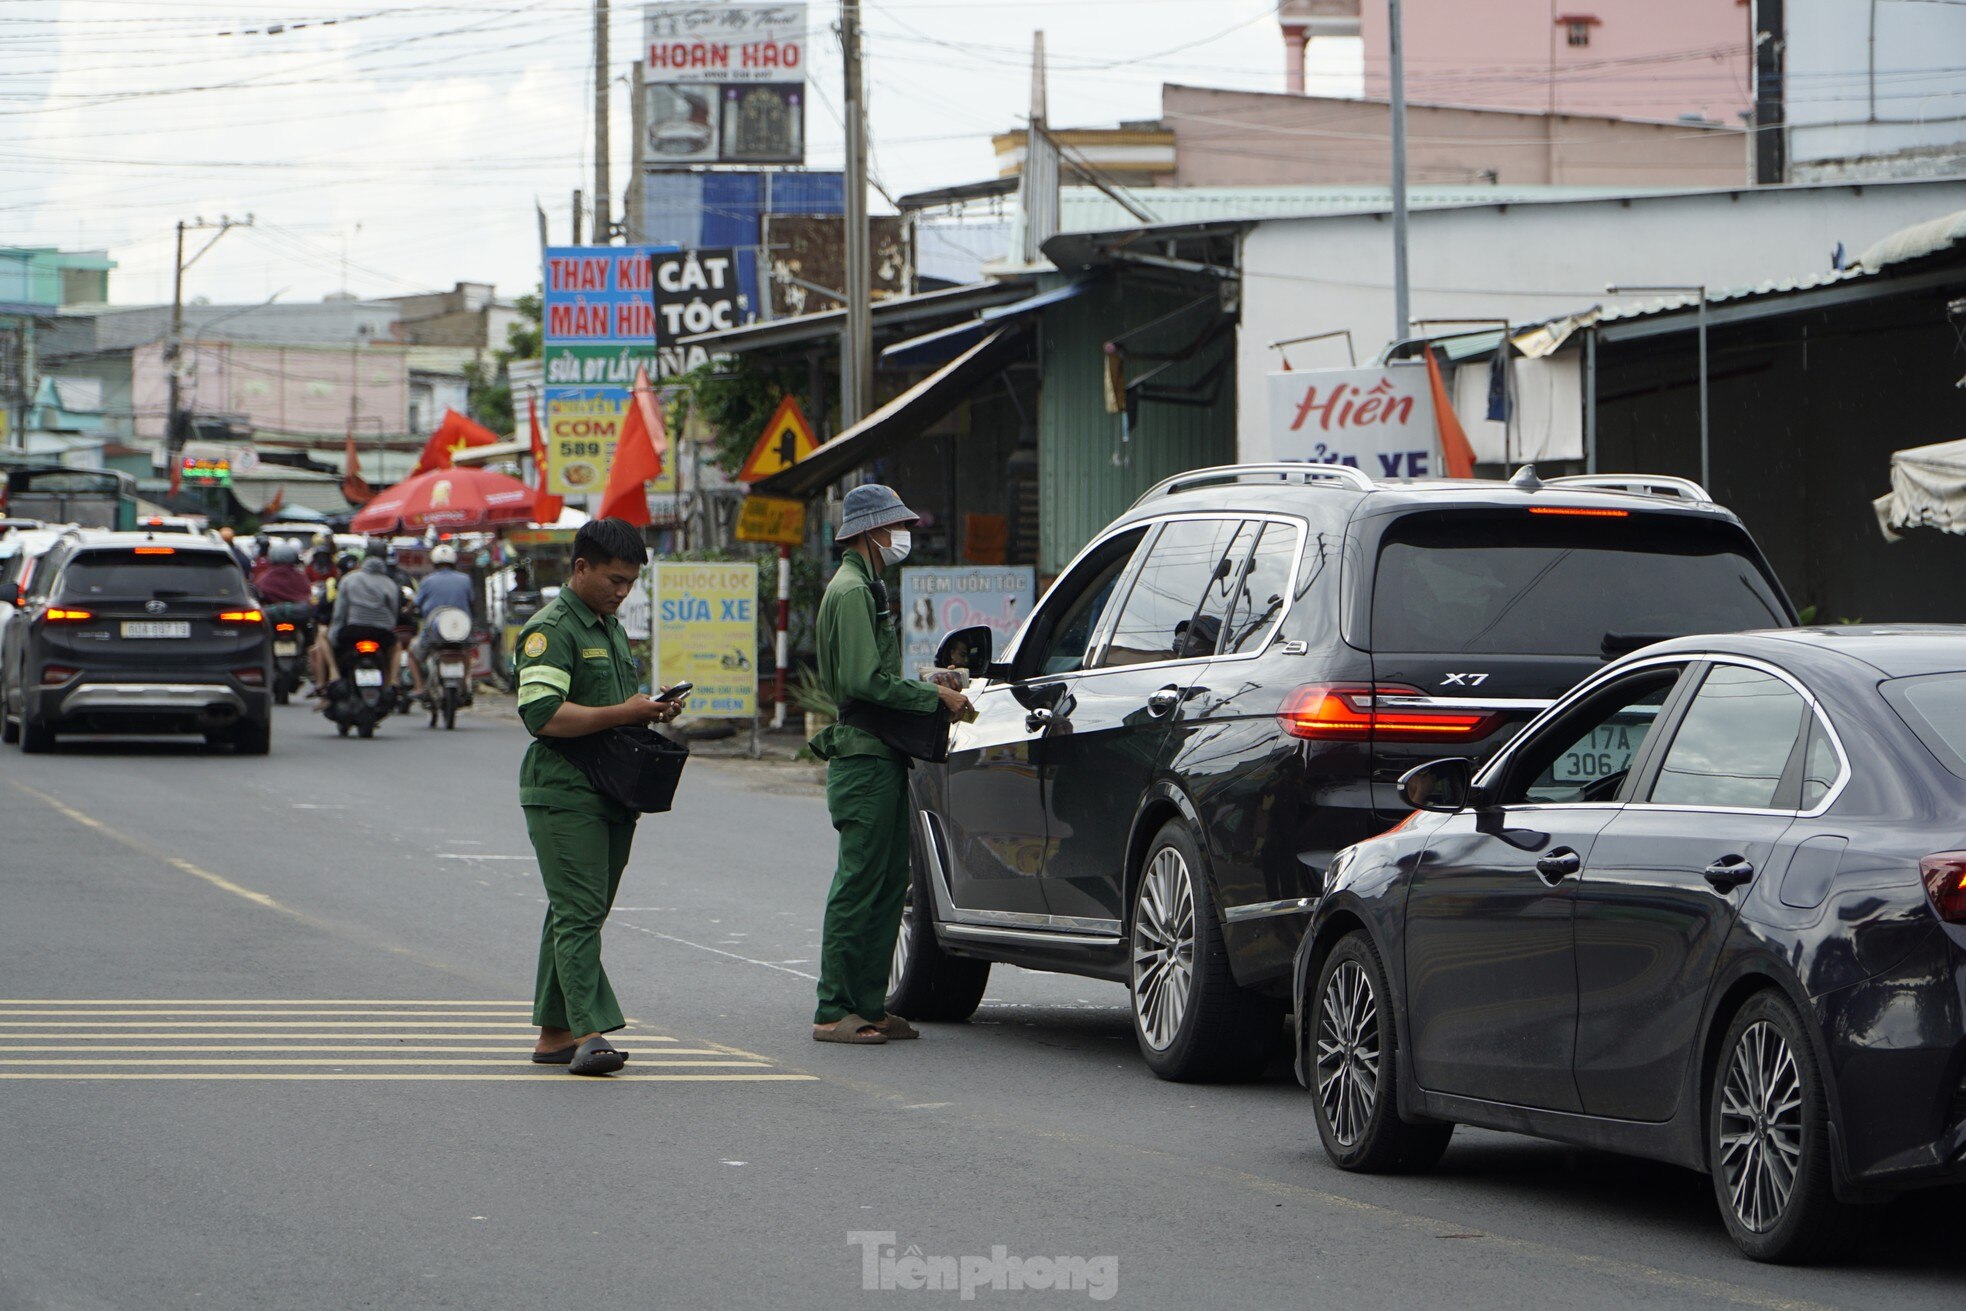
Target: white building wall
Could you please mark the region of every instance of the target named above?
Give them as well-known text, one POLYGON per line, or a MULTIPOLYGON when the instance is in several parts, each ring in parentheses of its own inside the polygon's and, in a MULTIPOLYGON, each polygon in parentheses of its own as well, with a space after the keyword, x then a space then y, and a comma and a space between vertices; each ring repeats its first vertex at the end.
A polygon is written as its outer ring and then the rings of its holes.
POLYGON ((1830 164, 1866 157, 1939 150, 1966 142, 1966 81, 1959 72, 1966 63, 1966 3, 1908 3, 1903 0, 1785 0, 1786 56, 1785 114, 1791 175, 1802 179, 1830 164))
MULTIPOLYGON (((1703 284, 1717 290, 1827 271, 1839 242, 1852 262, 1868 245, 1904 227, 1966 208, 1966 179, 1750 189, 1609 200, 1540 202, 1420 211, 1410 214, 1409 260, 1412 316, 1418 333, 1421 320, 1501 318, 1524 324, 1610 302, 1607 284, 1703 284)), ((1270 342, 1349 329, 1362 364, 1379 356, 1394 332, 1390 215, 1263 220, 1244 236, 1242 252, 1242 312, 1238 349, 1238 445, 1241 460, 1272 459, 1265 375, 1282 367, 1285 353, 1295 368, 1339 367, 1348 363, 1342 339, 1271 350, 1270 342)))

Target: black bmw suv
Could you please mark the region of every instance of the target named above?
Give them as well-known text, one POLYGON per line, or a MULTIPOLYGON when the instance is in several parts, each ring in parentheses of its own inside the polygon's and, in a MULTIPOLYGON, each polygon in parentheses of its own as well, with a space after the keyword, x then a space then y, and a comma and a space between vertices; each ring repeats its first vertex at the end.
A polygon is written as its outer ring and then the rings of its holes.
POLYGON ((266 754, 270 743, 270 631, 237 560, 223 543, 210 539, 139 532, 78 532, 35 561, 32 572, 10 598, 19 607, 0 642, 0 737, 30 753, 51 750, 59 732, 132 733, 202 733, 210 744, 232 744, 241 754, 266 754))
MULTIPOLYGON (((1078 554, 1001 653, 983 628, 949 635, 943 663, 969 667, 976 720, 953 728, 949 761, 911 772, 916 871, 891 977, 890 1008, 916 1019, 965 1019, 979 1004, 993 960, 1128 983, 1139 1047, 1157 1075, 1184 1080, 1249 1078, 1266 1065, 1288 997, 1292 959, 1332 856, 1408 816, 1397 782, 1410 767, 1447 755, 1484 759, 1553 700, 1609 659, 1671 636, 1795 625, 1795 611, 1740 521, 1685 480, 1628 474, 1379 484, 1353 468, 1282 463, 1198 470, 1160 483, 1078 554)), ((1618 767, 1610 745, 1559 764, 1580 786, 1618 767)))

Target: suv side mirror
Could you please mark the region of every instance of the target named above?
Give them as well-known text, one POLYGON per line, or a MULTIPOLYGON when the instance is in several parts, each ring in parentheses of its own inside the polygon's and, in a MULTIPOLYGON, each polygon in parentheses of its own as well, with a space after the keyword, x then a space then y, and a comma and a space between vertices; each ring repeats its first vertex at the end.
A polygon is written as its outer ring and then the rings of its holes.
POLYGON ((0 583, 0 604, 18 607, 21 601, 21 591, 18 582, 0 583))
POLYGON ((1452 814, 1467 808, 1474 799, 1472 781, 1474 766, 1469 758, 1447 758, 1418 766, 1404 774, 1398 782, 1403 801, 1416 810, 1452 814))
POLYGON ((966 670, 973 678, 982 679, 988 675, 994 652, 994 633, 989 627, 979 625, 953 631, 944 637, 936 652, 934 663, 937 668, 966 670))

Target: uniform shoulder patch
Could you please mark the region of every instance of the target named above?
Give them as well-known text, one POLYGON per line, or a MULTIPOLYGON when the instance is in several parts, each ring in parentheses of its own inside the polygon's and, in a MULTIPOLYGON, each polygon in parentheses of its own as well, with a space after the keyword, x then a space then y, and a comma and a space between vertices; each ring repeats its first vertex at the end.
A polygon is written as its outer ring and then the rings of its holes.
POLYGON ((545 654, 548 646, 548 639, 545 633, 536 630, 527 637, 523 646, 523 653, 526 658, 536 659, 545 654))

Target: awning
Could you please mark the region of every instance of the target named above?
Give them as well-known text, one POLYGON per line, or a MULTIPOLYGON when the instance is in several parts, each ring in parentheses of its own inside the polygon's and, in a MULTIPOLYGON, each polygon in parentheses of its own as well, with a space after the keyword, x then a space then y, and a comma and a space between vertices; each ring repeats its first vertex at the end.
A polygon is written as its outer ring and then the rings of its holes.
POLYGON ((1881 530, 1888 540, 1897 540, 1901 529, 1928 527, 1955 534, 1966 534, 1966 439, 1895 451, 1890 468, 1891 493, 1873 501, 1881 530))
POLYGON ((909 367, 941 363, 951 359, 977 342, 992 329, 1050 306, 1076 297, 1091 287, 1096 279, 1085 277, 1010 303, 986 309, 973 320, 893 344, 880 351, 880 361, 883 367, 909 367))
MULTIPOLYGON (((968 286, 875 301, 871 307, 872 327, 877 336, 911 325, 973 316, 988 307, 1024 299, 1030 289, 1029 281, 1006 279, 988 281, 968 286)), ((846 309, 838 308, 803 315, 763 321, 678 339, 677 346, 699 346, 715 354, 811 344, 837 339, 845 325, 846 309)))
POLYGON ((934 425, 1028 347, 1029 334, 1023 323, 999 328, 940 369, 784 471, 755 485, 757 493, 806 498, 934 425))

